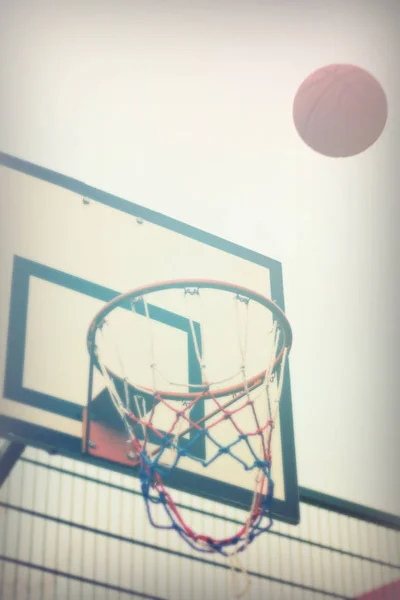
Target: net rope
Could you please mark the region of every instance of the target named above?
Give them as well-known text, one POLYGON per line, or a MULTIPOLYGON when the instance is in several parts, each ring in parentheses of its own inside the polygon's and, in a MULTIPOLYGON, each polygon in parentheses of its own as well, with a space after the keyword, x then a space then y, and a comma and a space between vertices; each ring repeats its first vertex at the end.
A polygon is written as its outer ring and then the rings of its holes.
MULTIPOLYGON (((282 333, 276 320, 270 332, 272 337, 271 351, 264 377, 250 384, 246 369, 246 359, 248 339, 248 315, 251 300, 236 295, 236 327, 241 364, 240 371, 242 390, 226 401, 212 389, 220 382, 208 382, 202 323, 197 332, 193 320, 189 319, 196 359, 201 372, 202 388, 191 401, 181 402, 166 399, 157 390, 157 374, 162 375, 156 364, 156 346, 147 299, 142 297, 149 339, 149 355, 152 378, 151 404, 146 406, 144 396, 149 390, 127 379, 117 344, 113 343, 121 370, 123 383, 123 394, 119 393, 112 374, 102 357, 102 344, 105 340, 105 330, 109 340, 112 336, 108 319, 96 331, 95 350, 99 366, 112 402, 122 421, 139 468, 142 492, 149 521, 156 529, 173 530, 192 548, 205 553, 218 553, 230 559, 233 572, 244 572, 237 555, 245 550, 250 543, 272 527, 271 505, 274 493, 274 483, 271 476, 271 446, 272 434, 278 413, 282 389, 287 351, 283 348, 282 361, 277 369, 276 362, 282 333), (189 458, 207 468, 222 456, 229 457, 246 472, 254 471, 254 485, 251 505, 243 526, 232 536, 218 539, 206 534, 195 532, 187 523, 164 483, 183 459, 189 458), (154 422, 154 416, 161 406, 171 414, 172 421, 167 430, 161 430, 154 422), (227 444, 218 439, 217 430, 224 420, 231 424, 232 440, 227 444), (211 409, 200 419, 194 419, 191 414, 198 402, 206 402, 211 409), (254 425, 250 428, 242 426, 240 416, 246 409, 252 413, 254 425), (259 402, 267 403, 267 417, 262 422, 256 409, 259 402), (205 457, 199 457, 192 449, 202 440, 207 449, 205 457), (154 508, 163 507, 167 523, 159 523, 155 517, 154 508), (247 447, 249 459, 245 460, 238 451, 239 445, 247 447), (239 303, 244 307, 244 331, 241 331, 239 303)), ((199 291, 185 290, 185 296, 202 300, 199 291)), ((175 384, 162 376, 171 385, 190 385, 186 384, 175 384)))

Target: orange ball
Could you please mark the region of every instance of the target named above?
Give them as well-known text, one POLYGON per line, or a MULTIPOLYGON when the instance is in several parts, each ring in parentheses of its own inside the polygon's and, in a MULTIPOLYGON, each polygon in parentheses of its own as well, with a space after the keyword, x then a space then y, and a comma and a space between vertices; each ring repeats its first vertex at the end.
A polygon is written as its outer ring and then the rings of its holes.
POLYGON ((298 134, 308 146, 317 152, 330 157, 346 157, 353 156, 365 151, 376 142, 381 135, 386 125, 388 110, 386 95, 381 85, 371 74, 357 66, 339 64, 326 66, 312 73, 301 85, 294 99, 293 118, 298 134))

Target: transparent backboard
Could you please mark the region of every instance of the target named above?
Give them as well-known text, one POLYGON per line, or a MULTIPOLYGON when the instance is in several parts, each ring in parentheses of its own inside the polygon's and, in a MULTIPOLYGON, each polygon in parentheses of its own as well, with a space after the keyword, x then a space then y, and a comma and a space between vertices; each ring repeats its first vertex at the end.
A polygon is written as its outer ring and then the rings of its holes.
MULTIPOLYGON (((134 474, 130 466, 82 453, 83 412, 88 400, 89 360, 86 339, 89 323, 104 304, 127 290, 160 281, 191 278, 220 280, 246 287, 272 299, 284 310, 281 263, 66 177, 0 153, 0 265, 1 283, 0 348, 2 397, 0 401, 0 435, 58 453, 134 474)), ((272 477, 275 483, 274 517, 296 524, 299 519, 298 496, 289 374, 287 368, 274 436, 272 477)), ((191 369, 190 321, 186 301, 164 292, 156 301, 151 315, 152 329, 160 341, 161 360, 173 382, 197 376, 191 369)), ((217 461, 206 469, 185 459, 168 482, 172 487, 238 507, 248 508, 251 501, 253 482, 232 465, 217 461)), ((145 318, 138 312, 134 326, 143 329, 143 335, 131 346, 132 336, 126 336, 129 325, 123 312, 117 319, 115 331, 123 353, 125 343, 133 373, 149 383, 150 376, 145 318)), ((212 365, 220 361, 227 373, 236 369, 234 352, 219 356, 216 350, 221 320, 234 319, 233 308, 219 309, 212 296, 205 300, 202 309, 211 318, 207 346, 212 365)), ((262 362, 267 346, 268 319, 263 326, 256 311, 250 325, 261 341, 251 357, 253 371, 262 362)), ((95 399, 105 397, 106 391, 103 378, 96 374, 92 392, 95 399)), ((157 419, 169 418, 161 412, 157 419)))

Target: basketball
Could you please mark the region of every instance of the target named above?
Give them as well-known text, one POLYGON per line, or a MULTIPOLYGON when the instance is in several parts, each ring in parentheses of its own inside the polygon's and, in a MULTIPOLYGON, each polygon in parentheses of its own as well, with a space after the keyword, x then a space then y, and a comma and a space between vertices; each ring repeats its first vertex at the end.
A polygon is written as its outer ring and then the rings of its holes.
POLYGON ((300 86, 295 97, 293 107, 293 120, 297 131, 302 140, 315 151, 328 157, 350 157, 361 153, 368 149, 379 139, 386 125, 388 110, 386 95, 380 83, 368 72, 356 65, 328 65, 312 73, 300 86))

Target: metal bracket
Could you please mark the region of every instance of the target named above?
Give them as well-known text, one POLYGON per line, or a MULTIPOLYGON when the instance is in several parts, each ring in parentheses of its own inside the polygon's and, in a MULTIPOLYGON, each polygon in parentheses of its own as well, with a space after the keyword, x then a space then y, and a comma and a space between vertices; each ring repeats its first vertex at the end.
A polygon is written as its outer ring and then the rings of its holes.
POLYGON ((25 445, 19 442, 11 442, 6 439, 4 443, 0 450, 0 488, 6 480, 9 475, 25 449, 25 445))

